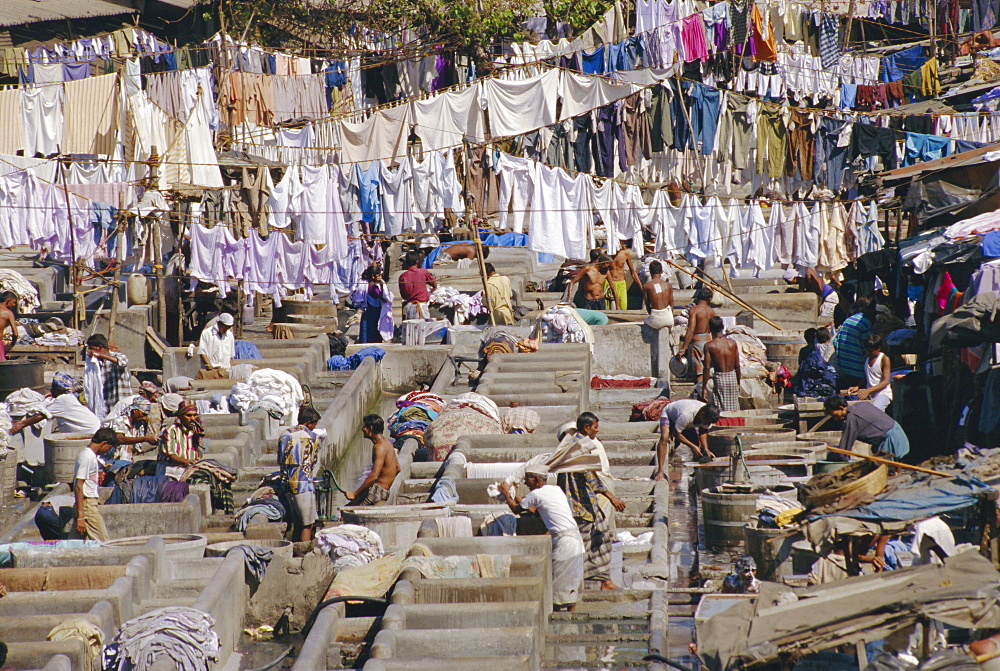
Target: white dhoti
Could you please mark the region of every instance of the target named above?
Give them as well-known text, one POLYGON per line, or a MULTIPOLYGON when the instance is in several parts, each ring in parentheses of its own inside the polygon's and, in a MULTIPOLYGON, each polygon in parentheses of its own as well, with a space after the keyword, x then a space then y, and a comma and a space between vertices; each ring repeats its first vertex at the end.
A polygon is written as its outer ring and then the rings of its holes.
POLYGON ((476 262, 475 259, 462 258, 458 260, 456 268, 461 269, 473 268, 476 262))
POLYGON ((584 559, 585 551, 582 539, 577 528, 552 535, 553 604, 560 605, 577 604, 581 595, 584 571, 584 559))
POLYGON ((674 324, 674 319, 671 306, 666 308, 652 310, 644 322, 648 326, 654 329, 671 328, 674 324))

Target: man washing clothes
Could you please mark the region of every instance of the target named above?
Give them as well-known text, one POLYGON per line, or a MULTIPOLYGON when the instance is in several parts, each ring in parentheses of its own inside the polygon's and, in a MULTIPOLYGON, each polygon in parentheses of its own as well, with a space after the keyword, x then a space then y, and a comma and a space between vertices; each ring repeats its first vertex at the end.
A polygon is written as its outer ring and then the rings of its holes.
POLYGON ((672 285, 662 274, 662 265, 660 261, 654 260, 649 265, 650 280, 643 287, 643 294, 648 314, 644 324, 653 329, 671 328, 674 324, 673 309, 673 292, 672 285))
POLYGON ((235 321, 232 315, 224 312, 213 325, 204 329, 199 340, 198 352, 202 365, 194 379, 226 379, 230 377, 230 372, 235 354, 235 341, 232 329, 235 321))
MULTIPOLYGON (((871 444, 874 453, 880 452, 893 459, 899 459, 908 454, 910 448, 908 438, 901 426, 873 403, 869 402, 862 402, 851 405, 842 396, 830 396, 824 403, 826 413, 836 419, 844 421, 844 427, 839 446, 843 450, 851 450, 856 440, 871 444)), ((838 454, 834 460, 846 461, 848 457, 838 454)))
POLYGON ((696 378, 702 373, 704 356, 703 352, 705 344, 710 340, 709 320, 715 315, 714 309, 709 305, 713 297, 713 292, 702 284, 694 293, 694 304, 688 311, 688 326, 680 349, 681 353, 687 352, 689 373, 696 378))
POLYGON ((580 598, 584 574, 584 544, 565 494, 559 487, 546 484, 549 468, 543 464, 530 464, 525 469, 524 482, 530 491, 524 498, 517 497, 511 485, 502 481, 498 486, 512 512, 518 515, 527 512, 538 512, 552 539, 552 570, 553 610, 573 612, 580 598))
POLYGON ((707 404, 697 399, 680 399, 669 403, 664 408, 660 417, 660 438, 657 445, 657 468, 653 480, 664 480, 664 471, 667 460, 668 444, 673 443, 675 449, 683 444, 689 447, 699 461, 706 463, 715 458, 707 446, 707 431, 720 417, 717 406, 707 404))
MULTIPOLYGON (((477 258, 477 252, 475 244, 470 242, 462 242, 450 246, 441 251, 435 260, 435 265, 446 264, 452 261, 458 261, 457 267, 459 269, 472 267, 473 263, 477 258)), ((489 247, 483 246, 483 260, 489 258, 489 247)))
POLYGON ((493 312, 495 323, 499 325, 509 325, 514 324, 514 318, 512 304, 512 291, 509 278, 498 273, 492 263, 486 263, 485 268, 487 276, 486 289, 490 307, 493 312))
POLYGON ((709 402, 708 383, 712 379, 712 400, 721 412, 739 411, 739 394, 741 375, 739 356, 739 348, 736 342, 726 336, 722 318, 716 315, 709 319, 709 328, 713 339, 704 345, 704 369, 701 392, 702 400, 709 402))
POLYGON ((372 414, 364 417, 362 431, 364 437, 372 442, 372 465, 371 470, 360 486, 356 490, 345 493, 352 506, 369 506, 383 504, 388 500, 391 486, 400 469, 394 445, 384 436, 384 420, 378 415, 372 414))
POLYGON ((40 408, 40 412, 30 415, 12 423, 10 433, 15 434, 27 427, 48 419, 53 421, 53 427, 49 433, 77 433, 92 434, 100 428, 101 423, 97 416, 81 403, 74 392, 76 391, 76 380, 66 373, 56 372, 53 377, 50 387, 50 400, 40 408))

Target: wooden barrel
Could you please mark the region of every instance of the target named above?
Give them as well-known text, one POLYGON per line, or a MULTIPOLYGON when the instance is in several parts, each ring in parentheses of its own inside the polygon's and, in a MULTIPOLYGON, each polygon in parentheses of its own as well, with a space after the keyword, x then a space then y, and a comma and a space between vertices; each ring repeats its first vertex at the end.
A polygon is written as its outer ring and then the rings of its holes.
POLYGON ((762 580, 779 581, 783 577, 793 574, 791 558, 793 543, 804 538, 801 532, 788 529, 758 527, 758 520, 752 520, 743 527, 746 552, 753 557, 757 566, 757 577, 762 580))
MULTIPOLYGON (((799 441, 822 442, 830 447, 838 447, 842 436, 842 431, 817 431, 815 432, 807 432, 799 434, 795 439, 799 441)), ((852 447, 848 448, 860 455, 871 456, 871 445, 857 440, 852 447)))
POLYGON ((778 485, 771 487, 765 487, 745 485, 722 485, 715 488, 702 490, 700 496, 706 547, 719 548, 739 546, 744 542, 743 527, 749 519, 755 515, 757 497, 768 490, 780 495, 794 496, 795 487, 788 485, 778 485))
POLYGON ((784 364, 788 370, 794 374, 798 368, 798 354, 800 349, 806 345, 804 339, 800 337, 789 336, 769 337, 765 336, 759 337, 765 346, 767 358, 770 361, 784 364))
POLYGON ((44 438, 44 469, 47 482, 73 484, 76 460, 82 449, 86 448, 92 438, 92 434, 72 433, 56 433, 44 438))
POLYGON ((10 393, 26 387, 44 394, 47 390, 44 380, 44 373, 45 367, 44 362, 33 359, 19 359, 10 361, 0 361, 0 401, 5 400, 10 393))
MULTIPOLYGON (((732 468, 730 463, 723 465, 700 465, 695 469, 696 483, 699 490, 716 488, 725 484, 732 484, 732 468)), ((749 484, 756 486, 776 486, 780 484, 787 484, 787 477, 781 469, 770 466, 757 465, 747 462, 749 473, 749 484)))
POLYGON ((764 443, 759 443, 750 448, 746 453, 766 452, 772 454, 783 454, 796 455, 813 462, 826 458, 828 444, 818 441, 803 441, 793 440, 791 441, 779 441, 764 443))
POLYGON ((717 456, 727 456, 734 451, 737 436, 744 450, 759 443, 789 440, 794 439, 795 434, 794 430, 781 427, 722 427, 710 430, 708 437, 708 449, 717 456))
POLYGON ((302 300, 286 299, 282 304, 286 315, 302 315, 323 316, 337 318, 337 306, 327 301, 306 301, 302 300))
POLYGON ((769 462, 765 467, 778 471, 780 478, 772 484, 784 483, 788 478, 804 478, 812 475, 812 466, 814 462, 801 455, 773 453, 766 450, 753 449, 744 452, 744 460, 752 473, 754 466, 761 467, 765 465, 759 462, 769 462))

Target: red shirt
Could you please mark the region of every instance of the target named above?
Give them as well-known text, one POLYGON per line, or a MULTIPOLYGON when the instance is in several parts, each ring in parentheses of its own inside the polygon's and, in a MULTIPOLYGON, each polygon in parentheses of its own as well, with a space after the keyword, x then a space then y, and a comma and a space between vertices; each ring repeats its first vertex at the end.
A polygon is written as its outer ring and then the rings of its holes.
POLYGON ((399 277, 399 288, 401 297, 404 302, 428 302, 430 294, 427 287, 427 283, 434 281, 433 275, 425 269, 415 266, 413 266, 403 272, 399 277))

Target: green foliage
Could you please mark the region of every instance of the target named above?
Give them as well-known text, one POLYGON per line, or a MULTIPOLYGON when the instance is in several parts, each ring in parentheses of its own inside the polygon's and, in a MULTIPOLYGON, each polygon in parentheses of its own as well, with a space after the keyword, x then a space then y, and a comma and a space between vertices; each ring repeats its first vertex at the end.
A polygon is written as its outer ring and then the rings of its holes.
MULTIPOLYGON (((245 35, 250 40, 271 47, 295 47, 305 40, 311 47, 329 47, 344 43, 339 39, 359 24, 376 31, 394 34, 406 27, 425 33, 424 43, 439 44, 463 54, 482 64, 489 63, 499 44, 524 38, 519 26, 537 12, 538 0, 281 0, 222 0, 222 10, 228 32, 237 37, 245 35)), ((588 27, 607 10, 607 0, 543 0, 543 7, 551 26, 557 21, 567 21, 579 31, 588 27)))

